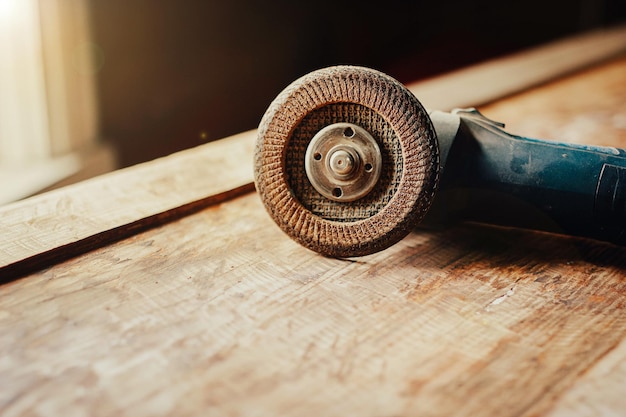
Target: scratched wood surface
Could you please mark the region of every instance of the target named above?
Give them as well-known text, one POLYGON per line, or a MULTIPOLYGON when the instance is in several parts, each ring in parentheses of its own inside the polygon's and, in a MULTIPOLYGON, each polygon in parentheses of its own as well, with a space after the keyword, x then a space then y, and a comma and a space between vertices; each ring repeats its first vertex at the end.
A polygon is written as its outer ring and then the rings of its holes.
POLYGON ((251 180, 253 173, 252 164, 241 163, 240 155, 253 154, 255 131, 249 131, 231 137, 227 139, 174 154, 158 160, 117 171, 80 183, 8 205, 0 207, 0 284, 23 274, 85 252, 150 227, 254 189, 251 180))
MULTIPOLYGON (((509 131, 541 138, 550 138, 575 143, 587 143, 626 148, 626 57, 605 64, 599 69, 589 69, 544 87, 533 89, 493 103, 481 109, 494 119, 506 121, 509 131)), ((587 369, 577 378, 571 381, 571 387, 557 399, 549 415, 562 417, 582 415, 587 416, 626 416, 626 340, 622 338, 603 359, 587 369)), ((626 250, 613 249, 615 258, 622 267, 617 269, 617 282, 626 282, 626 250)), ((601 255, 598 273, 590 275, 592 279, 603 280, 603 265, 607 262, 601 255)), ((622 295, 615 298, 615 306, 624 316, 623 304, 625 300, 622 295)), ((586 249, 581 252, 583 256, 594 249, 586 249)), ((565 273, 562 279, 568 279, 569 274, 565 273)))
MULTIPOLYGON (((249 131, 223 140, 171 155, 162 159, 111 173, 101 177, 12 204, 0 206, 0 284, 20 276, 154 226, 158 225, 252 189, 252 166, 247 161, 252 160, 255 132, 249 131)), ((428 108, 444 110, 471 105, 478 105, 544 83, 626 52, 626 25, 586 33, 557 41, 511 55, 498 58, 450 73, 407 85, 428 108)))
MULTIPOLYGON (((626 249, 607 244, 527 231, 464 223, 437 230, 418 230, 385 252, 351 261, 323 258, 291 242, 271 221, 253 192, 70 259, 0 287, 0 410, 2 415, 247 415, 470 416, 541 415, 563 416, 624 415, 626 407, 626 249)), ((626 67, 625 58, 481 108, 487 116, 506 121, 513 133, 570 140, 559 133, 581 131, 570 124, 582 117, 590 130, 586 142, 626 147, 626 130, 620 120, 626 111, 626 67), (538 113, 543 115, 535 125, 532 121, 538 113)))

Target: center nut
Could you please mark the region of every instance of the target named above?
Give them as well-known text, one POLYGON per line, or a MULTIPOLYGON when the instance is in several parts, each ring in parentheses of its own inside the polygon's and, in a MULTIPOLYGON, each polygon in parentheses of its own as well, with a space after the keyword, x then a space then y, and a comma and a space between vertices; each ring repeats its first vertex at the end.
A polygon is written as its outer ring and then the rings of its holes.
POLYGON ((374 188, 380 177, 382 162, 381 152, 377 142, 366 130, 354 124, 348 123, 335 123, 320 130, 313 138, 309 144, 305 156, 305 168, 308 179, 316 190, 324 196, 334 201, 347 202, 354 201, 365 196, 374 188))
POLYGON ((329 160, 329 167, 333 174, 334 174, 339 178, 349 177, 359 165, 358 153, 357 154, 349 149, 344 149, 340 146, 337 147, 340 148, 331 150, 329 160))

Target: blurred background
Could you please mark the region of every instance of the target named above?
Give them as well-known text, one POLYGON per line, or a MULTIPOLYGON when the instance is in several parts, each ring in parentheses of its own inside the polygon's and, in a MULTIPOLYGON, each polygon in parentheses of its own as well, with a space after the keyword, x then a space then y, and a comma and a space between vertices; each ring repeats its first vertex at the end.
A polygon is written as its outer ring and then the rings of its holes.
POLYGON ((311 70, 335 64, 352 64, 373 67, 407 83, 587 30, 609 26, 626 21, 626 0, 532 0, 509 2, 492 0, 384 1, 318 0, 314 2, 234 0, 230 1, 200 0, 0 0, 0 184, 7 200, 18 198, 28 191, 138 163, 256 127, 268 104, 288 83, 311 70), (54 175, 37 167, 54 165, 51 161, 59 162, 54 175), (25 186, 24 181, 38 171, 40 177, 25 186))

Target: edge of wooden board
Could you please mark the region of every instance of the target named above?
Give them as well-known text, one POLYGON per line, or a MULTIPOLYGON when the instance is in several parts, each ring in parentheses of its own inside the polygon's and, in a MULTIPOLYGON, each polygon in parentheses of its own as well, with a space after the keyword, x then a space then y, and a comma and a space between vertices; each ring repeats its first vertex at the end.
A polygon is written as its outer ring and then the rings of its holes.
MULTIPOLYGON (((159 225, 253 190, 252 158, 256 131, 252 130, 159 159, 104 175, 24 200, 0 207, 0 283, 7 282, 95 248, 132 235, 142 230, 159 225)), ((626 51, 626 25, 615 28, 592 32, 484 63, 407 86, 429 107, 443 109, 482 104, 617 56, 626 51), (539 68, 530 75, 519 75, 535 67, 539 68), (501 80, 494 84, 494 76, 501 80)))
POLYGON ((6 282, 33 271, 80 254, 97 247, 164 223, 253 190, 251 156, 253 152, 255 131, 249 131, 228 138, 213 142, 146 163, 124 169, 4 206, 0 208, 0 228, 2 235, 0 242, 0 282, 6 282))
POLYGON ((615 27, 593 31, 555 41, 541 46, 491 60, 419 82, 412 83, 407 86, 427 108, 448 111, 454 108, 482 105, 574 72, 617 56, 626 52, 626 24, 615 27))

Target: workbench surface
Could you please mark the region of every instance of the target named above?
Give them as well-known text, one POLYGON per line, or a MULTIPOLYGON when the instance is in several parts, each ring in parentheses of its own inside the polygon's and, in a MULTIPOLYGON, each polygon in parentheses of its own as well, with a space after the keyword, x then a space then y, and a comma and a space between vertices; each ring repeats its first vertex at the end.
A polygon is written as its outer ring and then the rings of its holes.
MULTIPOLYGON (((0 274, 5 274, 0 291, 0 409, 3 416, 32 415, 93 416, 197 415, 390 416, 477 416, 536 415, 559 416, 626 415, 626 249, 590 240, 477 224, 459 224, 432 230, 418 229, 398 244, 379 254, 344 261, 322 257, 292 242, 273 223, 248 182, 253 161, 237 159, 234 169, 224 154, 249 155, 255 132, 244 134, 3 208, 3 234, 17 243, 0 248, 0 274), (176 171, 185 158, 204 158, 204 163, 186 177, 176 171), (164 204, 151 213, 145 205, 164 204), (57 236, 50 244, 41 234, 57 236), (158 177, 152 185, 141 182, 158 177)), ((521 135, 626 148, 626 58, 622 57, 479 108, 488 117, 506 122, 508 131, 521 135)))

